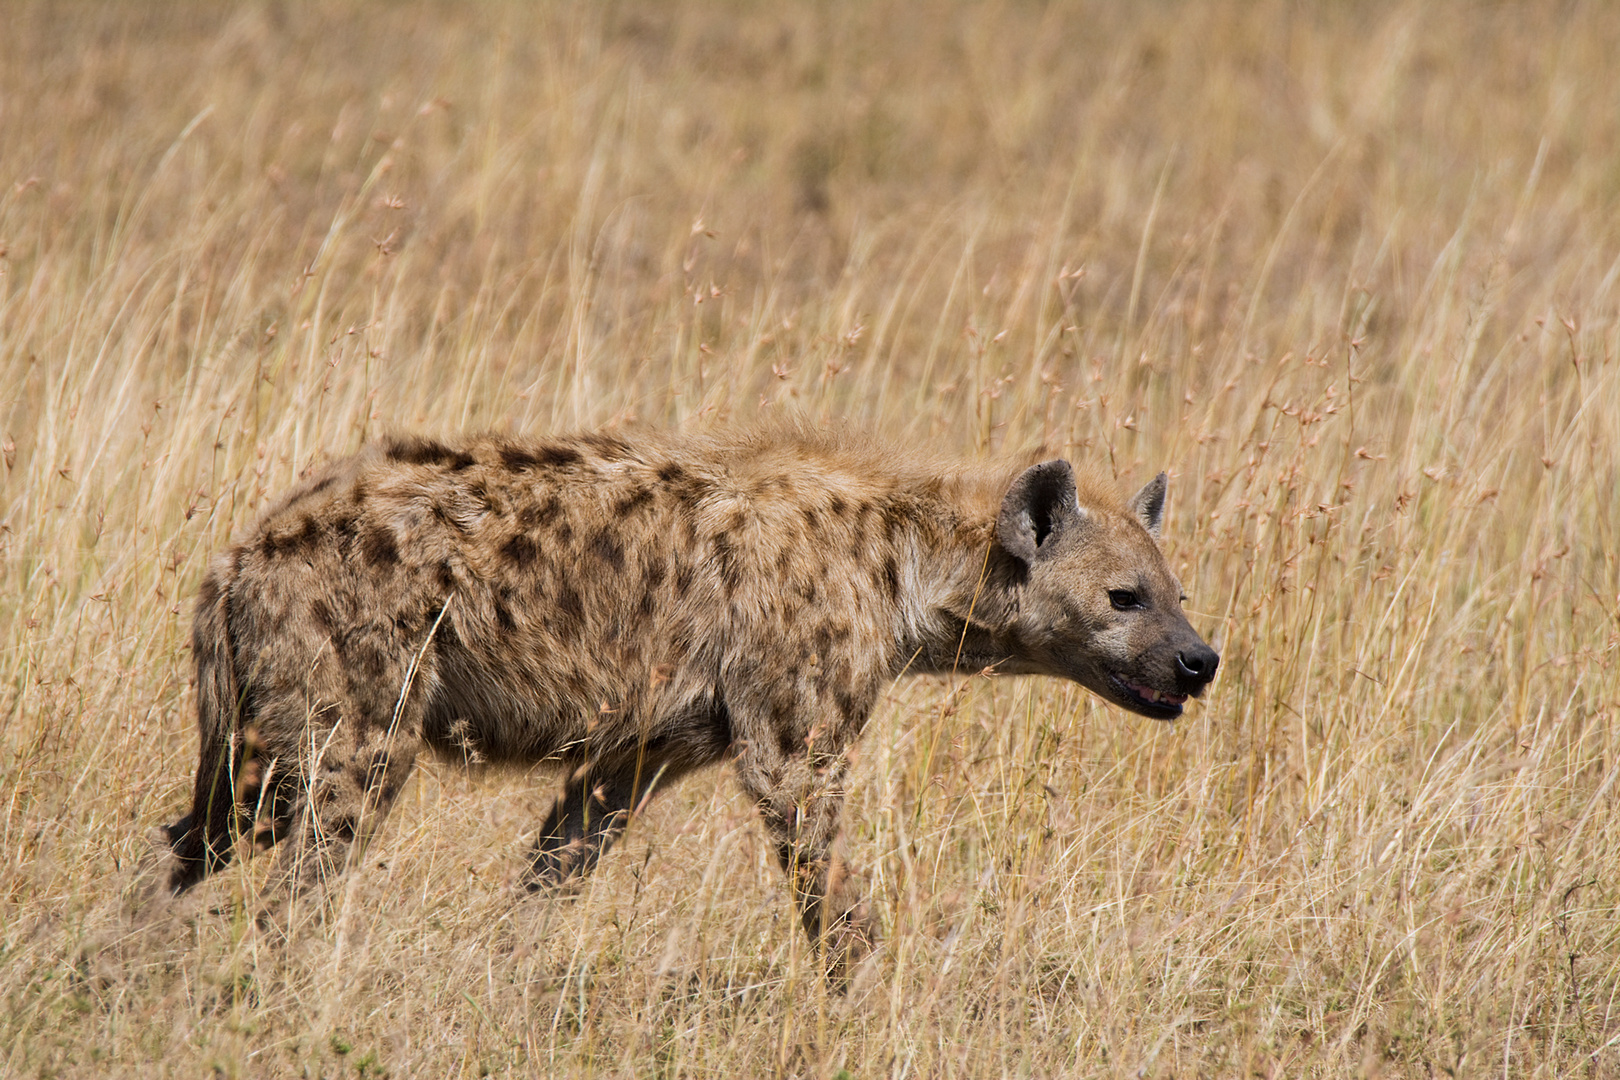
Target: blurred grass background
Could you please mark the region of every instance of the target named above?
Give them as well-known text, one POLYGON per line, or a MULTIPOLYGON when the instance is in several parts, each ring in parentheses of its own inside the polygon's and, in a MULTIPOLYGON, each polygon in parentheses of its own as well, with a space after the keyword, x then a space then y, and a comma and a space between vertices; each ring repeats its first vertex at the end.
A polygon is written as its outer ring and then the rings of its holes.
POLYGON ((1620 546, 1620 11, 1601 3, 1063 3, 51 4, 7 3, 0 54, 0 1074, 20 1076, 446 1075, 895 1077, 1611 1075, 1619 1069, 1620 546), (786 410, 984 454, 1035 448, 1106 463, 1128 489, 1164 467, 1173 474, 1166 548, 1224 662, 1216 691, 1176 727, 1155 727, 1048 680, 899 683, 869 728, 849 822, 889 933, 885 953, 846 1000, 825 993, 750 809, 721 772, 688 781, 636 823, 578 900, 513 902, 512 884, 551 787, 543 777, 422 769, 358 875, 284 947, 249 926, 261 864, 234 866, 170 923, 137 931, 124 912, 145 830, 181 813, 195 759, 188 605, 209 555, 302 471, 387 429, 549 431, 599 425, 722 425, 786 410))

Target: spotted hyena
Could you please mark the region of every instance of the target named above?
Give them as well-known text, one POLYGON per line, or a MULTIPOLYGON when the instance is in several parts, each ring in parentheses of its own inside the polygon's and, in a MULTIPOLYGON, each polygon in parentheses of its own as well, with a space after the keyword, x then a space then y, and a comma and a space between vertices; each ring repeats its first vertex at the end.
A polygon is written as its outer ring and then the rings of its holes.
POLYGON ((180 892, 229 860, 241 836, 265 847, 284 840, 279 874, 294 891, 339 871, 385 815, 422 751, 495 762, 556 764, 564 781, 530 858, 529 887, 547 888, 590 869, 640 804, 690 771, 728 758, 760 813, 794 889, 803 924, 834 970, 873 936, 857 878, 835 854, 848 757, 884 687, 899 674, 981 670, 1069 677, 1123 709, 1171 720, 1213 680, 1219 658, 1184 619, 1180 587, 1156 545, 1167 487, 1162 473, 1127 501, 1059 459, 1023 468, 936 462, 863 438, 781 428, 728 435, 592 434, 545 440, 391 438, 309 476, 214 563, 200 589, 194 632, 201 752, 191 813, 167 829, 170 889, 180 892))

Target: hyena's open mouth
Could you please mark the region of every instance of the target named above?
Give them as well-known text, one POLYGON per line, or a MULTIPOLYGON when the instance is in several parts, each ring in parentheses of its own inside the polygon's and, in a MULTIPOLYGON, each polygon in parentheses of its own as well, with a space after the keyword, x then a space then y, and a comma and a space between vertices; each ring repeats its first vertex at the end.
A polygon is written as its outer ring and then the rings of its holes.
POLYGON ((1189 695, 1181 693, 1161 691, 1133 681, 1120 674, 1112 673, 1109 677, 1114 687, 1131 707, 1148 716, 1160 719, 1174 719, 1182 714, 1182 707, 1189 695))

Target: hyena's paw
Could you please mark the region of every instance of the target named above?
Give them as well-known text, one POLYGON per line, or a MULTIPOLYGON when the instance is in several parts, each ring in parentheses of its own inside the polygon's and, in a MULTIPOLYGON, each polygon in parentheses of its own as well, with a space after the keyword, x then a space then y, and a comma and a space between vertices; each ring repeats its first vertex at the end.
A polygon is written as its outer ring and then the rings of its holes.
POLYGON ((872 967, 871 961, 880 946, 882 938, 880 927, 867 902, 861 899, 825 926, 822 939, 822 954, 829 982, 839 991, 847 991, 860 973, 872 967))
POLYGON ((875 967, 873 958, 883 942, 883 932, 863 891, 859 891, 859 875, 852 879, 838 873, 841 868, 835 867, 833 877, 834 887, 825 910, 836 914, 827 919, 821 929, 821 957, 826 966, 826 978, 839 993, 847 993, 852 986, 858 986, 875 967))
POLYGON ((195 889, 177 896, 174 890, 175 879, 183 876, 186 868, 173 850, 169 829, 159 825, 145 832, 133 861, 118 874, 122 913, 127 924, 134 929, 192 914, 197 905, 195 889))
POLYGON ((521 889, 527 893, 560 898, 571 898, 579 895, 595 862, 595 850, 586 838, 576 837, 565 841, 551 838, 541 841, 531 853, 529 865, 521 879, 521 889))

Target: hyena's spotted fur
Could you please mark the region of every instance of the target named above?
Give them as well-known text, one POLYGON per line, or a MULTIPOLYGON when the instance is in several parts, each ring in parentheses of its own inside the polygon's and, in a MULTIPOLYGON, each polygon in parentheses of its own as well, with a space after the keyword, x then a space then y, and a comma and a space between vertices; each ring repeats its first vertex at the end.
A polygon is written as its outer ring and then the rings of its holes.
POLYGON ((827 943, 833 969, 873 936, 857 882, 835 855, 847 757, 884 686, 900 673, 964 669, 1068 676, 1127 709, 1170 719, 1213 678, 1217 658, 1182 617, 1179 586, 1154 544, 1165 498, 1162 474, 1128 503, 1056 460, 1029 468, 944 466, 862 439, 780 429, 724 437, 596 434, 534 442, 492 437, 452 442, 395 437, 311 475, 214 564, 202 586, 195 623, 201 753, 191 813, 168 829, 175 893, 227 861, 242 833, 265 846, 285 838, 281 875, 293 890, 337 872, 386 813, 422 750, 492 761, 557 763, 566 779, 532 855, 531 886, 553 885, 590 868, 643 799, 691 770, 729 757, 770 832, 812 939, 827 943))

